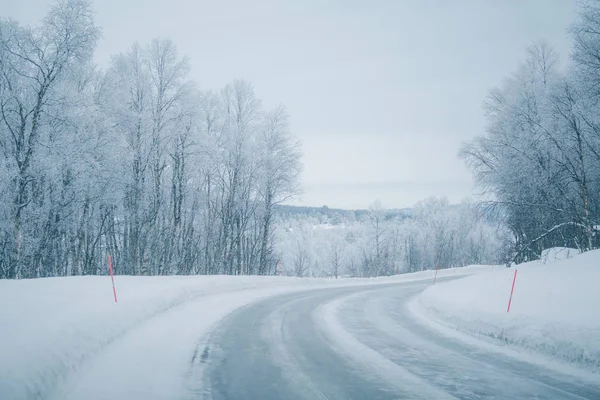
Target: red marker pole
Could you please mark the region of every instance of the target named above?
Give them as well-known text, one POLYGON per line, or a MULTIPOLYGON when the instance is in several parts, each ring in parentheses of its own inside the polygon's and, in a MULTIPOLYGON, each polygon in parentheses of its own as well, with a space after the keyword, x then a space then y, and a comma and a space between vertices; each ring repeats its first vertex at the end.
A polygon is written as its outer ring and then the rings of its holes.
POLYGON ((518 269, 515 269, 512 286, 510 295, 507 310, 507 314, 510 310, 511 304, 514 290, 517 274, 518 269))
POLYGON ((117 298, 114 280, 113 270, 111 257, 112 256, 108 255, 108 262, 109 270, 111 278, 114 297, 115 304, 116 302, 117 304, 117 298))
POLYGON ((281 264, 279 260, 277 260, 277 271, 279 272, 279 276, 283 276, 283 272, 281 268, 281 264))
POLYGON ((435 277, 434 275, 433 285, 435 285, 436 280, 438 272, 439 266, 438 264, 436 267, 435 277))

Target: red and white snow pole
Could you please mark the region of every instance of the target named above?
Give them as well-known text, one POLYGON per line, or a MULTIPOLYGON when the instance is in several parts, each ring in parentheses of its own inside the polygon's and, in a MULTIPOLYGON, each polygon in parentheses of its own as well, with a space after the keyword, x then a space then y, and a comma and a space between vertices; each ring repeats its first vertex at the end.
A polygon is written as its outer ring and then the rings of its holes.
POLYGON ((281 266, 281 264, 279 260, 277 260, 277 271, 279 272, 279 276, 283 276, 283 272, 281 266))
POLYGON ((108 263, 110 275, 112 283, 112 286, 114 298, 115 303, 117 303, 117 297, 115 285, 114 280, 113 269, 111 257, 112 256, 108 255, 108 263))
POLYGON ((507 310, 507 314, 510 310, 511 304, 514 290, 517 274, 518 270, 516 268, 515 270, 512 285, 511 291, 510 295, 507 310))
POLYGON ((436 269, 434 278, 433 283, 434 286, 436 281, 439 268, 439 265, 436 265, 436 269))

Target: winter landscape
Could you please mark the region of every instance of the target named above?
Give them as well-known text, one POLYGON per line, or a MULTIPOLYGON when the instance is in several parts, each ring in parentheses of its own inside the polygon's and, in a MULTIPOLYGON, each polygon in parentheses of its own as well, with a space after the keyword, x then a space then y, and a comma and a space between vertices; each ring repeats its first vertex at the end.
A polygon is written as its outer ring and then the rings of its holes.
POLYGON ((197 2, 50 0, 0 0, 0 353, 0 399, 600 399, 600 17, 600 0, 567 0, 522 2, 419 1, 362 3, 253 1, 197 2))

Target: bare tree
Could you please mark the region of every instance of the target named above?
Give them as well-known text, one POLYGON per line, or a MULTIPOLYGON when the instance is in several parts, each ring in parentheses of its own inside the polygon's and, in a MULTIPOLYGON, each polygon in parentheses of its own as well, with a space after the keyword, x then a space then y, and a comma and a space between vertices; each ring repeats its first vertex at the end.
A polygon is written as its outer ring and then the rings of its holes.
POLYGON ((341 271, 342 263, 342 250, 341 245, 338 241, 334 239, 334 240, 331 244, 330 250, 330 254, 331 274, 336 280, 339 276, 341 271))
POLYGON ((310 258, 307 251, 306 247, 301 247, 296 252, 293 259, 294 275, 298 277, 302 277, 306 276, 309 268, 310 258))

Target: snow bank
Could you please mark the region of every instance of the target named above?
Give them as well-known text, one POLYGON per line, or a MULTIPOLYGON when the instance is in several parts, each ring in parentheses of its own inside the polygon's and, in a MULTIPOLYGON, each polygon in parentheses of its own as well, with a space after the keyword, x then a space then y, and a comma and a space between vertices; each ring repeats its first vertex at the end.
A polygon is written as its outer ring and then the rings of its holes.
MULTIPOLYGON (((183 277, 140 277, 116 276, 118 304, 114 304, 110 280, 107 276, 55 278, 11 281, 0 281, 0 347, 0 399, 65 398, 57 389, 88 364, 88 370, 97 371, 98 366, 89 367, 90 360, 104 358, 103 365, 110 367, 107 348, 123 348, 124 352, 128 347, 114 344, 125 340, 141 343, 150 342, 141 334, 150 335, 148 326, 175 321, 177 326, 162 326, 160 330, 168 342, 170 331, 188 329, 186 333, 178 336, 177 340, 186 340, 190 343, 177 343, 187 350, 221 318, 236 308, 265 297, 284 292, 351 285, 367 285, 433 279, 434 271, 424 271, 418 273, 371 279, 303 279, 280 277, 243 277, 221 276, 183 277), (185 323, 192 318, 194 323, 185 323)), ((437 277, 464 275, 490 269, 489 265, 441 271, 437 277)), ((161 350, 145 347, 136 351, 153 352, 161 350)), ((121 359, 135 358, 133 354, 120 354, 121 359)), ((161 376, 166 378, 170 371, 160 369, 161 376)), ((96 380, 104 382, 105 376, 100 373, 96 380)))
POLYGON ((510 313, 506 312, 513 277, 514 269, 497 268, 493 271, 430 287, 414 299, 410 307, 413 312, 445 327, 482 338, 497 344, 506 345, 520 351, 526 349, 533 353, 548 356, 562 363, 567 363, 594 373, 600 373, 600 291, 598 287, 600 280, 600 251, 593 251, 549 264, 539 261, 514 266, 518 271, 510 313))
POLYGON ((572 258, 580 253, 580 250, 571 248, 563 247, 556 247, 543 250, 541 256, 541 262, 544 264, 550 264, 559 261, 567 259, 572 258))
POLYGON ((96 354, 130 330, 158 315, 196 298, 221 292, 248 289, 258 285, 269 287, 274 281, 260 281, 251 278, 243 281, 225 277, 188 278, 184 277, 117 277, 116 282, 119 304, 114 304, 109 277, 70 277, 13 281, 0 281, 0 303, 4 305, 0 310, 0 397, 13 399, 30 398, 43 398, 70 373, 78 369, 86 359, 96 354))

